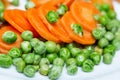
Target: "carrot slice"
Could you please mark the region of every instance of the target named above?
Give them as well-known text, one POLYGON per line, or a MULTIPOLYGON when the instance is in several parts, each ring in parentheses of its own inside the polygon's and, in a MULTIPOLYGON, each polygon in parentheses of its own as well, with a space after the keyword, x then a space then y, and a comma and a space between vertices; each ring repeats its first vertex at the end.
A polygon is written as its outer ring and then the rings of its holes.
POLYGON ((95 39, 92 37, 91 33, 85 30, 83 30, 83 36, 78 36, 80 35, 75 34, 71 27, 71 24, 73 24, 77 23, 72 16, 70 12, 67 12, 61 19, 61 21, 63 25, 64 28, 71 38, 75 41, 81 44, 88 45, 86 44, 91 44, 95 43, 95 39))
POLYGON ((38 17, 37 12, 37 10, 35 9, 30 9, 28 10, 27 11, 27 17, 29 21, 34 28, 39 34, 40 36, 47 40, 55 41, 55 42, 59 43, 60 41, 57 37, 51 34, 42 22, 38 17))
POLYGON ((14 9, 14 10, 7 10, 6 13, 4 15, 6 19, 13 27, 16 28, 18 31, 22 32, 26 30, 31 30, 33 32, 34 35, 34 37, 39 37, 38 33, 34 29, 28 21, 26 16, 26 12, 21 10, 14 9), (13 25, 13 23, 12 22, 14 22, 16 25, 13 25), (7 16, 7 19, 6 16, 7 16), (11 22, 12 19, 12 22, 11 22), (16 26, 17 25, 17 26, 16 26), (20 29, 20 30, 19 30, 20 29))
POLYGON ((74 1, 70 7, 70 10, 72 14, 76 21, 78 21, 78 23, 82 25, 84 29, 91 31, 96 28, 97 24, 97 21, 92 17, 96 14, 99 14, 99 12, 92 3, 86 2, 79 0, 75 0, 77 1, 74 1))
POLYGON ((1 44, 0 49, 1 51, 0 52, 6 53, 7 50, 8 52, 11 48, 15 47, 18 47, 19 49, 20 45, 21 41, 22 43, 22 39, 20 33, 15 29, 10 26, 5 26, 1 28, 0 31, 0 46, 1 44), (13 44, 8 44, 3 41, 2 38, 3 33, 7 31, 12 31, 16 33, 17 34, 17 38, 16 42, 12 43, 13 44), (4 52, 4 50, 5 50, 5 51, 4 52))
POLYGON ((68 6, 70 6, 74 0, 66 0, 62 3, 68 6))
POLYGON ((40 18, 41 18, 43 22, 47 27, 52 34, 56 36, 62 41, 68 43, 72 42, 72 38, 71 40, 70 37, 66 35, 64 31, 62 30, 64 29, 59 28, 61 27, 54 24, 51 24, 47 21, 46 16, 47 13, 51 10, 55 11, 57 9, 53 6, 49 5, 43 5, 38 9, 38 13, 40 14, 38 14, 40 18))

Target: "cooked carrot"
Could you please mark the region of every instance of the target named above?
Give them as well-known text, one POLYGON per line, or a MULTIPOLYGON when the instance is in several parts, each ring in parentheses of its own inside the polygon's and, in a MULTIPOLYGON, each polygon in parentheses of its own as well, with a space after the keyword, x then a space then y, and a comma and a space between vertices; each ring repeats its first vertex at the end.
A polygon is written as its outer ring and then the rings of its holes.
POLYGON ((62 3, 68 6, 70 6, 74 0, 66 0, 62 3))
POLYGON ((91 33, 85 30, 83 30, 83 36, 79 36, 78 34, 75 34, 71 27, 71 25, 77 23, 72 16, 70 12, 67 12, 61 19, 61 21, 63 25, 64 28, 71 38, 75 41, 81 44, 88 45, 86 44, 91 44, 95 43, 95 39, 93 38, 91 33))
POLYGON ((40 18, 41 18, 43 22, 47 27, 52 34, 58 37, 58 39, 59 39, 64 42, 68 43, 72 42, 72 39, 69 38, 69 36, 67 36, 64 32, 60 27, 61 26, 59 26, 52 24, 49 23, 46 18, 46 14, 51 10, 56 11, 56 8, 55 7, 50 5, 51 4, 46 4, 48 5, 43 5, 38 9, 38 13, 40 14, 38 14, 40 18))
POLYGON ((34 36, 35 37, 39 37, 38 33, 37 33, 28 21, 26 16, 26 12, 21 10, 15 9, 13 10, 6 10, 4 16, 5 19, 15 28, 19 31, 22 32, 26 30, 31 30, 33 32, 34 36), (13 23, 14 23, 14 24, 13 25, 13 23), (16 25, 15 26, 15 24, 16 24, 16 25))
POLYGON ((0 49, 1 51, 0 52, 5 53, 7 52, 3 52, 5 51, 3 50, 8 51, 13 47, 18 47, 19 49, 20 45, 21 41, 22 43, 22 39, 19 32, 17 30, 10 26, 3 26, 0 30, 0 46, 1 44, 0 49), (12 31, 16 33, 17 35, 17 39, 14 43, 10 44, 6 43, 2 40, 2 36, 4 32, 6 32, 7 31, 12 31))
POLYGON ((84 29, 91 31, 96 28, 97 24, 97 23, 96 19, 95 21, 93 17, 95 14, 99 14, 99 12, 92 3, 86 2, 79 0, 77 0, 73 2, 70 8, 70 11, 75 19, 77 21, 82 25, 84 29))
POLYGON ((27 11, 27 17, 29 21, 36 31, 38 32, 40 36, 47 40, 55 41, 55 42, 59 43, 60 41, 57 37, 51 34, 42 22, 38 17, 37 12, 38 11, 34 9, 30 9, 28 10, 27 11))
POLYGON ((8 52, 9 51, 2 48, 0 48, 0 54, 7 54, 8 52))

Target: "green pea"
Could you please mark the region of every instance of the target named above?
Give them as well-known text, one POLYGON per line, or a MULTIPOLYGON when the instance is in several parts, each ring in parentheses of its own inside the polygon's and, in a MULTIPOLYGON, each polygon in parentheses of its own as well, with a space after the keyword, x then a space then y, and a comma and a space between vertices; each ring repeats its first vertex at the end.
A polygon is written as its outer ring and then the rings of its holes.
POLYGON ((83 62, 86 60, 86 56, 84 54, 80 54, 76 56, 77 65, 80 66, 82 66, 83 62))
POLYGON ((79 24, 72 24, 71 27, 74 32, 75 33, 79 35, 80 36, 84 35, 83 34, 83 30, 81 25, 79 24))
POLYGON ((103 49, 98 46, 95 47, 95 52, 97 52, 101 55, 103 53, 103 49))
POLYGON ((70 51, 66 48, 61 48, 59 53, 61 58, 65 60, 66 61, 69 57, 70 59, 70 51))
POLYGON ((5 22, 4 17, 3 19, 4 12, 0 12, 0 20, 1 22, 5 22))
POLYGON ((106 32, 104 36, 107 40, 112 41, 114 38, 114 34, 112 32, 108 31, 109 32, 106 32))
POLYGON ((57 58, 53 61, 53 65, 60 66, 64 66, 64 60, 61 58, 57 58))
POLYGON ((80 48, 74 48, 76 47, 73 48, 70 50, 72 57, 76 57, 77 55, 81 53, 81 52, 80 48))
POLYGON ((70 75, 75 75, 78 71, 78 67, 75 65, 69 65, 71 66, 67 66, 67 73, 70 75))
POLYGON ((115 51, 116 49, 114 45, 111 44, 109 45, 108 46, 104 48, 103 52, 105 53, 103 54, 109 53, 114 56, 115 55, 115 51))
POLYGON ((77 62, 75 58, 69 58, 68 60, 67 58, 66 65, 66 66, 75 65, 77 65, 77 62))
POLYGON ((41 66, 39 70, 39 73, 45 76, 48 75, 49 69, 49 65, 44 64, 44 65, 41 66))
POLYGON ((12 0, 12 4, 15 6, 19 6, 19 0, 12 0))
POLYGON ((98 42, 98 46, 101 48, 106 47, 109 43, 109 41, 105 38, 101 38, 98 42))
POLYGON ((22 58, 25 59, 25 57, 29 54, 22 54, 22 58))
POLYGON ((17 40, 17 36, 16 33, 15 33, 12 31, 5 31, 7 32, 3 33, 2 38, 3 41, 10 44, 15 42, 17 40))
POLYGON ((88 59, 84 61, 82 66, 82 70, 85 72, 89 72, 93 71, 94 67, 94 62, 93 64, 92 60, 88 59))
POLYGON ((36 73, 39 69, 39 65, 33 65, 33 66, 36 71, 36 73))
POLYGON ((32 65, 27 65, 24 69, 23 73, 27 76, 29 77, 33 77, 34 76, 36 71, 32 65))
POLYGON ((94 47, 91 45, 87 46, 84 48, 86 49, 90 52, 93 52, 94 51, 94 47))
POLYGON ((92 33, 93 37, 98 40, 102 38, 104 35, 106 31, 105 28, 97 28, 93 30, 92 33))
POLYGON ((106 3, 105 3, 101 5, 102 10, 105 11, 109 11, 110 9, 110 5, 106 3))
POLYGON ((92 17, 94 17, 94 19, 98 21, 100 18, 101 17, 97 14, 96 14, 92 17))
POLYGON ((3 12, 5 9, 5 7, 2 1, 0 1, 0 12, 3 12))
POLYGON ((10 51, 8 52, 9 56, 11 56, 13 58, 17 58, 21 56, 22 54, 21 50, 18 48, 14 48, 10 49, 10 51))
POLYGON ((101 5, 96 3, 95 6, 98 10, 102 11, 102 9, 101 5))
POLYGON ((31 46, 34 47, 35 47, 40 40, 37 38, 32 38, 30 41, 31 46))
POLYGON ((70 50, 75 47, 76 47, 76 44, 72 42, 72 43, 67 44, 66 47, 70 50))
POLYGON ((19 62, 22 62, 24 60, 21 58, 14 58, 12 61, 13 65, 15 65, 15 66, 19 64, 19 62))
POLYGON ((119 26, 120 26, 120 22, 118 20, 114 19, 112 20, 111 20, 108 22, 106 26, 107 30, 116 32, 117 31, 119 26))
POLYGON ((35 54, 34 60, 33 63, 34 65, 38 65, 40 63, 41 57, 40 55, 35 54))
POLYGON ((33 33, 31 31, 27 30, 27 31, 22 32, 21 37, 24 39, 22 40, 29 41, 33 38, 33 33))
POLYGON ((120 37, 120 30, 119 28, 117 32, 115 32, 114 40, 115 39, 120 39, 119 35, 120 37))
POLYGON ((57 44, 55 42, 51 41, 46 41, 45 43, 46 47, 46 51, 50 53, 52 53, 56 52, 57 46, 57 44))
POLYGON ((12 59, 9 55, 5 54, 0 54, 0 67, 6 68, 10 67, 12 63, 12 59))
POLYGON ((46 58, 41 58, 41 60, 39 64, 39 66, 45 65, 49 65, 50 63, 48 59, 46 58))
POLYGON ((120 39, 114 39, 112 42, 112 43, 116 48, 116 50, 120 50, 120 39))
POLYGON ((115 11, 111 10, 109 12, 108 10, 108 14, 107 12, 109 18, 111 19, 115 19, 116 18, 116 14, 115 11))
POLYGON ((59 44, 57 44, 56 49, 56 53, 58 53, 61 47, 61 45, 59 44))
POLYGON ((50 68, 48 75, 49 79, 52 80, 57 80, 61 75, 62 71, 62 67, 60 66, 52 66, 52 68, 50 68))
POLYGON ((29 64, 33 64, 35 58, 35 54, 33 53, 28 53, 28 55, 26 55, 24 59, 25 63, 29 64))
POLYGON ((61 4, 57 10, 56 13, 57 11, 58 15, 62 16, 63 15, 68 11, 68 7, 66 5, 62 4, 61 4))
POLYGON ((37 42, 37 43, 33 48, 36 54, 44 54, 46 51, 46 47, 44 42, 42 41, 41 41, 37 42))
POLYGON ((51 11, 48 12, 46 16, 46 20, 47 19, 49 23, 54 23, 58 21, 59 17, 59 16, 56 12, 51 10, 51 11))
POLYGON ((54 63, 52 62, 57 58, 57 54, 55 53, 50 53, 52 54, 47 54, 47 56, 46 56, 50 62, 50 63, 54 63))
POLYGON ((25 9, 28 9, 36 7, 35 6, 35 5, 32 1, 28 1, 25 5, 25 9))
POLYGON ((96 65, 100 64, 101 59, 101 55, 97 52, 93 52, 90 54, 90 58, 94 63, 96 65))
POLYGON ((25 53, 27 53, 31 52, 32 48, 31 44, 29 44, 31 43, 27 41, 23 41, 20 46, 22 51, 25 53))
POLYGON ((99 24, 106 25, 108 21, 109 20, 105 17, 107 16, 100 16, 99 22, 101 23, 99 24))
POLYGON ((84 49, 80 52, 85 55, 85 56, 87 59, 90 55, 90 51, 86 49, 84 49))
POLYGON ((107 64, 111 64, 113 59, 113 56, 109 53, 107 53, 103 55, 103 63, 107 64))

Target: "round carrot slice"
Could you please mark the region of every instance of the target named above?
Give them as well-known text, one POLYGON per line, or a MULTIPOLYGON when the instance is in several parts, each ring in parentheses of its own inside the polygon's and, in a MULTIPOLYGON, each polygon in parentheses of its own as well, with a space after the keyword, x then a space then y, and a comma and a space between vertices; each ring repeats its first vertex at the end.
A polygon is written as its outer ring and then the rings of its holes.
POLYGON ((64 28, 71 38, 75 41, 81 44, 82 44, 86 45, 95 43, 95 39, 93 38, 91 33, 83 29, 83 34, 84 35, 80 36, 77 34, 75 34, 71 27, 72 24, 76 24, 77 23, 72 16, 70 12, 67 12, 61 19, 61 21, 63 25, 64 28))
POLYGON ((18 47, 19 49, 20 45, 21 41, 22 43, 22 39, 20 34, 17 30, 10 26, 3 26, 0 30, 0 46, 1 44, 0 49, 1 51, 0 52, 5 53, 6 53, 7 50, 8 52, 11 48, 15 47, 18 47), (17 40, 13 43, 11 44, 5 43, 2 39, 2 35, 5 34, 3 33, 7 31, 11 31, 15 32, 17 36, 17 40), (5 49, 5 52, 4 51, 5 49))
POLYGON ((55 41, 55 42, 59 43, 60 41, 56 36, 52 35, 46 27, 38 17, 37 10, 35 9, 31 9, 27 10, 27 17, 29 21, 34 28, 39 34, 40 36, 47 40, 55 41))
POLYGON ((96 14, 99 14, 99 12, 92 3, 87 2, 79 0, 75 0, 77 1, 74 1, 70 7, 70 11, 73 16, 74 17, 77 22, 78 20, 78 23, 82 25, 84 29, 91 31, 97 27, 97 22, 94 18, 93 16, 96 14))
POLYGON ((56 8, 53 6, 49 4, 50 5, 42 5, 38 10, 38 14, 40 18, 41 18, 43 22, 47 27, 52 34, 58 37, 58 39, 59 39, 64 42, 68 43, 72 42, 72 38, 71 40, 70 38, 67 34, 66 36, 65 32, 60 28, 61 27, 54 24, 51 24, 47 21, 46 16, 47 13, 51 10, 56 11, 56 8))

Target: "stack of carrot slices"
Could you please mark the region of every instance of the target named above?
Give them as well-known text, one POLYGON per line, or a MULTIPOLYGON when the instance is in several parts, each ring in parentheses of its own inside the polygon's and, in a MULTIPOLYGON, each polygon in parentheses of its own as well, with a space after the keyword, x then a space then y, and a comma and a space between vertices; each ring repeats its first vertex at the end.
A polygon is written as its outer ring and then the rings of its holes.
POLYGON ((96 28, 97 24, 98 23, 94 20, 93 15, 97 14, 101 14, 100 13, 95 7, 92 3, 88 2, 85 2, 81 0, 31 0, 36 4, 36 8, 32 8, 25 11, 15 9, 11 10, 6 10, 4 14, 4 16, 5 20, 9 22, 12 26, 20 32, 22 32, 26 30, 30 30, 34 33, 35 37, 38 37, 38 35, 47 40, 49 40, 53 41, 57 43, 66 42, 64 43, 69 43, 74 41, 81 44, 85 45, 94 44, 96 40, 93 38, 92 34, 92 30, 96 28), (62 16, 59 19, 56 23, 52 24, 47 21, 46 16, 47 13, 52 10, 52 11, 56 11, 58 7, 60 4, 64 4, 68 6, 69 10, 62 16), (71 24, 79 24, 82 26, 83 30, 83 34, 84 35, 80 36, 74 32, 71 28, 71 24))

